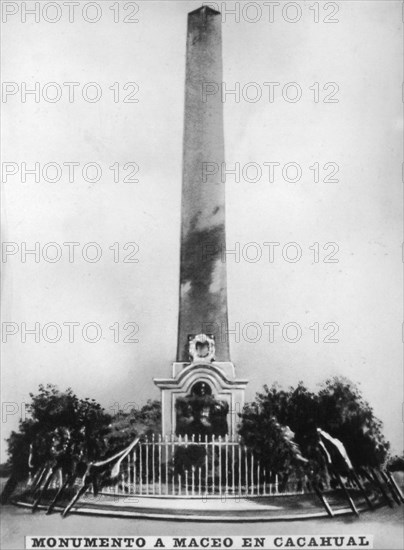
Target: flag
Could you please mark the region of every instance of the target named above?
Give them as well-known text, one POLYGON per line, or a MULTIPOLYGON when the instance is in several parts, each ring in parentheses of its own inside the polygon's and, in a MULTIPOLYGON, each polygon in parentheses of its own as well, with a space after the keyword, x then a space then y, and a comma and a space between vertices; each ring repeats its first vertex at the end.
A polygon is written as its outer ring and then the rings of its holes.
POLYGON ((332 452, 334 451, 343 461, 348 469, 352 471, 353 467, 344 445, 339 439, 333 437, 329 434, 317 427, 317 431, 320 437, 320 445, 324 451, 326 457, 329 464, 332 464, 332 452))

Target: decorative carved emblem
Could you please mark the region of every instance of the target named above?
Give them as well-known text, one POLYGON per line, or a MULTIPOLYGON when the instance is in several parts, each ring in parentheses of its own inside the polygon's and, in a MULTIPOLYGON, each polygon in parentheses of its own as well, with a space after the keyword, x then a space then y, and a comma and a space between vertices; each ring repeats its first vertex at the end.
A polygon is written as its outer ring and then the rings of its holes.
POLYGON ((209 363, 215 360, 215 344, 213 335, 200 334, 195 336, 192 335, 188 337, 189 341, 189 352, 190 358, 193 362, 200 361, 209 363))

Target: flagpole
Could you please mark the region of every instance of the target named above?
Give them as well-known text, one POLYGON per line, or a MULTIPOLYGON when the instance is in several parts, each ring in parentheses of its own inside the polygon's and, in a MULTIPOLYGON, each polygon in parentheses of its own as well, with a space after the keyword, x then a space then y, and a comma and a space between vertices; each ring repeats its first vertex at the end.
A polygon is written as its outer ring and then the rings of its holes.
POLYGON ((375 471, 371 467, 370 469, 374 482, 376 483, 380 490, 383 495, 383 496, 390 508, 393 508, 393 503, 390 498, 387 494, 375 471))
POLYGON ((370 510, 373 510, 374 508, 359 478, 354 469, 353 471, 352 469, 351 474, 356 484, 360 490, 365 499, 368 506, 370 510))
POLYGON ((334 517, 334 513, 331 508, 324 494, 320 491, 319 487, 315 484, 312 484, 315 492, 320 499, 329 516, 330 517, 334 517))
POLYGON ((389 489, 394 499, 398 505, 402 505, 401 504, 400 496, 397 493, 395 489, 395 488, 386 474, 381 470, 379 470, 379 472, 386 485, 389 489))
POLYGON ((396 491, 399 496, 400 500, 404 503, 404 496, 399 487, 391 472, 387 470, 387 475, 390 480, 396 491))
POLYGON ((353 500, 344 484, 340 475, 333 467, 333 472, 343 492, 346 497, 353 512, 357 517, 359 517, 359 513, 357 509, 353 500))

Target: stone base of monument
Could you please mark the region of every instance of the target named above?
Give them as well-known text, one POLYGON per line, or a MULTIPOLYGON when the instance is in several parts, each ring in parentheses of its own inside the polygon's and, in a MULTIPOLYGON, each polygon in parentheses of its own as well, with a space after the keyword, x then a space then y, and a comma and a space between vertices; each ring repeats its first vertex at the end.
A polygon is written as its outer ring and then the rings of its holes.
MULTIPOLYGON (((169 520, 219 522, 239 522, 300 520, 331 517, 318 497, 314 494, 268 496, 264 497, 237 497, 233 496, 212 498, 188 497, 118 496, 107 494, 101 494, 96 497, 89 495, 81 499, 72 509, 70 513, 99 516, 130 518, 144 518, 156 520, 169 520)), ((341 491, 329 491, 325 495, 329 506, 334 516, 339 516, 353 514, 353 510, 341 491)), ((368 511, 369 507, 362 496, 353 489, 350 493, 358 512, 368 511)), ((33 500, 27 493, 13 498, 13 504, 23 507, 32 508, 33 500)), ((38 512, 46 510, 53 497, 53 493, 49 492, 38 507, 38 512)), ((64 499, 54 508, 53 513, 61 513, 68 502, 64 499)), ((372 503, 374 508, 382 506, 383 502, 373 496, 372 503)))

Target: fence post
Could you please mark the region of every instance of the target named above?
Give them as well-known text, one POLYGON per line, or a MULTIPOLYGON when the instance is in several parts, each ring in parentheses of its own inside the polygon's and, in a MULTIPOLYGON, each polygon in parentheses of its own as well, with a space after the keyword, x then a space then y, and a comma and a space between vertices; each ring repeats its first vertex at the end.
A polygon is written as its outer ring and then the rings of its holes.
MULTIPOLYGON (((198 485, 198 492, 200 496, 202 493, 202 473, 201 466, 199 466, 198 469, 199 482, 198 485)), ((201 436, 202 435, 198 434, 198 442, 200 445, 201 441, 201 436)))
POLYGON ((148 496, 149 492, 149 443, 147 435, 145 439, 146 451, 146 455, 145 459, 146 463, 146 493, 148 496))
POLYGON ((174 456, 175 452, 174 441, 174 433, 171 433, 171 448, 172 454, 171 458, 172 468, 172 474, 171 478, 172 484, 172 494, 175 495, 175 461, 174 456))
POLYGON ((205 461, 205 493, 207 496, 208 492, 208 441, 207 434, 205 434, 205 454, 206 452, 205 461))
POLYGON ((167 496, 169 493, 168 472, 168 466, 169 462, 168 453, 168 436, 166 433, 164 441, 165 455, 165 473, 166 489, 165 489, 167 496))
POLYGON ((152 437, 152 474, 153 492, 153 496, 155 493, 155 435, 153 432, 152 437))
POLYGON ((139 490, 141 496, 143 493, 143 447, 143 443, 141 443, 139 447, 139 490))
POLYGON ((233 496, 235 493, 235 442, 233 438, 231 440, 232 461, 232 488, 233 496))
POLYGON ((242 485, 241 476, 241 438, 239 435, 238 440, 238 495, 240 498, 241 494, 241 489, 242 485))
POLYGON ((211 464, 212 478, 212 494, 215 494, 215 445, 215 437, 216 436, 212 435, 211 446, 212 451, 211 456, 212 466, 211 464))
POLYGON ((225 493, 227 496, 229 487, 228 486, 228 475, 229 469, 228 450, 228 434, 226 434, 225 437, 225 493))
POLYGON ((127 491, 129 495, 131 491, 131 471, 130 458, 130 454, 129 454, 126 459, 127 461, 127 491))
POLYGON ((248 495, 248 453, 247 448, 245 445, 243 449, 244 451, 244 465, 245 485, 245 494, 248 495))
POLYGON ((136 455, 137 449, 135 448, 133 452, 133 480, 134 494, 136 494, 136 472, 136 455))
POLYGON ((254 495, 254 456, 251 450, 250 452, 250 460, 251 478, 251 495, 254 495))
POLYGON ((263 471, 263 495, 266 496, 266 489, 267 477, 266 468, 264 468, 263 471))
POLYGON ((223 437, 219 436, 218 441, 219 447, 218 445, 219 451, 219 494, 222 495, 222 455, 223 443, 222 438, 223 437))
POLYGON ((187 497, 189 493, 188 492, 188 471, 186 468, 185 473, 185 493, 187 497))
POLYGON ((162 441, 161 434, 159 434, 158 441, 158 458, 159 468, 158 472, 159 488, 159 494, 161 497, 162 491, 162 479, 161 481, 162 473, 162 441))

